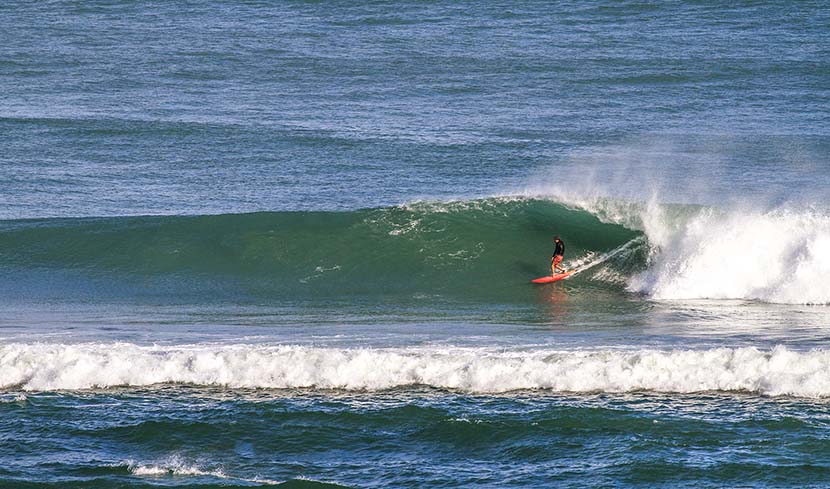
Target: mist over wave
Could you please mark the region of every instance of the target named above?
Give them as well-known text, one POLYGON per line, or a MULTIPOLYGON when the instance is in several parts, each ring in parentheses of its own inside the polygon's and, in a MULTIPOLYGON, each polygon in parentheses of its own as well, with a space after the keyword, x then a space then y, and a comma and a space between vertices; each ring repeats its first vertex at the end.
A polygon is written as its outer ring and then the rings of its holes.
POLYGON ((795 351, 782 347, 765 350, 754 348, 719 348, 700 350, 520 350, 486 348, 420 347, 367 349, 322 348, 290 345, 275 346, 237 344, 231 345, 140 346, 128 343, 42 344, 13 343, 0 346, 0 388, 38 391, 86 389, 176 383, 239 388, 380 390, 411 386, 426 386, 475 393, 497 393, 517 390, 538 389, 561 392, 628 392, 645 390, 663 392, 738 391, 769 395, 822 397, 830 395, 830 383, 825 376, 830 364, 830 351, 795 351))
POLYGON ((547 198, 590 213, 605 222, 644 232, 649 251, 642 268, 629 270, 625 280, 628 290, 659 300, 714 299, 754 300, 773 303, 830 304, 830 238, 830 209, 828 202, 826 143, 821 137, 795 146, 778 137, 751 138, 735 136, 657 134, 621 143, 573 150, 563 161, 545 170, 538 170, 530 180, 534 183, 518 192, 530 198, 547 198), (743 156, 748 147, 760 148, 750 165, 743 156), (772 175, 776 178, 759 179, 759 175, 772 175))

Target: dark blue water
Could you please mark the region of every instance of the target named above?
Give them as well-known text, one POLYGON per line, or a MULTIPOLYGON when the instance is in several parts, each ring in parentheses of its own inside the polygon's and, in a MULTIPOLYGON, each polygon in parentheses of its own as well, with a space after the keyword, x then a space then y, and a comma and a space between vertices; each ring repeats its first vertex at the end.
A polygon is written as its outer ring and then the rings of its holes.
MULTIPOLYGON (((400 203, 416 198, 486 195, 540 182, 527 176, 539 169, 550 183, 554 168, 573 173, 568 156, 615 146, 636 164, 645 144, 648 156, 661 147, 691 157, 679 161, 722 191, 744 176, 746 165, 761 167, 763 176, 740 182, 742 188, 782 184, 824 167, 827 148, 828 13, 821 2, 745 2, 730 7, 694 2, 672 2, 657 6, 634 2, 545 4, 528 2, 503 4, 379 3, 356 7, 347 3, 275 2, 161 4, 138 2, 55 2, 47 4, 14 2, 3 7, 4 29, 2 48, 3 214, 8 217, 192 213, 288 209, 348 209, 400 203)), ((678 163, 670 154, 645 159, 661 171, 678 163)))
POLYGON ((282 484, 288 487, 552 486, 675 487, 821 487, 830 483, 825 406, 830 390, 830 258, 830 110, 830 11, 823 2, 509 2, 165 2, 101 1, 6 2, 0 10, 0 487, 241 487, 282 484), (531 287, 528 280, 546 273, 555 233, 568 244, 565 265, 579 273, 555 286, 531 287))

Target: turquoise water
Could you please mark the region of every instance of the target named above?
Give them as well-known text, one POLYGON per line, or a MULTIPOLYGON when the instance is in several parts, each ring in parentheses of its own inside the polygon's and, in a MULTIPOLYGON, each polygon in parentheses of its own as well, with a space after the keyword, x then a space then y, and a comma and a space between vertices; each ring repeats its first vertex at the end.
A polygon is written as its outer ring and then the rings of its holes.
POLYGON ((443 3, 54 1, 43 3, 14 2, 0 6, 0 390, 0 487, 495 487, 826 487, 830 482, 826 410, 830 387, 830 207, 830 116, 830 12, 822 2, 685 2, 443 3), (554 234, 567 242, 566 266, 580 272, 557 285, 531 286, 529 280, 547 273, 554 234))

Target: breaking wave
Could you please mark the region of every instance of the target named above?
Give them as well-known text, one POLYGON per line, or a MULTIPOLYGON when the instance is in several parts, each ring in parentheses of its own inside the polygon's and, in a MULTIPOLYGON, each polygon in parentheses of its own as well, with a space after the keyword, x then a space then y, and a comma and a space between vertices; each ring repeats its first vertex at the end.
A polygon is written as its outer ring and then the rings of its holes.
POLYGON ((766 212, 737 212, 725 213, 707 209, 680 225, 663 231, 659 237, 649 234, 650 241, 657 250, 648 269, 632 278, 629 287, 634 290, 643 292, 656 299, 752 299, 766 302, 824 304, 830 301, 830 217, 816 212, 796 212, 781 210, 766 212))
POLYGON ((130 343, 86 344, 33 344, 19 343, 0 346, 0 384, 2 388, 35 391, 90 389, 175 383, 236 388, 378 390, 416 386, 426 386, 472 393, 499 393, 520 390, 543 390, 557 392, 621 392, 644 391, 683 393, 710 391, 735 391, 777 396, 830 397, 830 350, 797 351, 778 346, 769 350, 753 348, 721 348, 697 350, 511 350, 487 348, 410 348, 354 349, 320 348, 291 345, 199 345, 168 347, 135 345, 130 343))
POLYGON ((566 267, 587 270, 561 286, 576 294, 584 287, 601 287, 640 294, 655 300, 732 299, 785 303, 830 304, 830 215, 813 209, 749 211, 569 197, 554 201, 538 197, 495 197, 481 200, 415 203, 399 206, 343 212, 283 212, 206 216, 161 216, 0 221, 0 294, 5 297, 85 297, 101 300, 110 297, 158 297, 218 301, 252 297, 258 299, 322 299, 354 297, 369 301, 400 297, 438 297, 487 302, 526 302, 533 296, 528 280, 548 273, 553 234, 563 235, 567 245, 566 267))
POLYGON ((598 199, 573 198, 570 205, 589 212, 604 222, 612 223, 643 232, 648 245, 648 253, 643 263, 624 271, 632 272, 625 278, 628 290, 659 300, 720 299, 754 300, 775 303, 806 304, 830 304, 830 227, 830 214, 811 208, 776 208, 763 210, 727 209, 686 205, 669 205, 652 202, 637 203, 598 199))

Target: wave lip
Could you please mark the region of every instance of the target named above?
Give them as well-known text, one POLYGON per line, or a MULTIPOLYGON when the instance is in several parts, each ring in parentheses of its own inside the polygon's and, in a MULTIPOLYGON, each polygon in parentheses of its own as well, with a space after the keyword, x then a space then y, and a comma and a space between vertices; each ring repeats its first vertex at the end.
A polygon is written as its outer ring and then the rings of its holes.
POLYGON ((643 391, 687 393, 709 391, 737 391, 768 395, 790 395, 804 397, 830 397, 830 351, 818 350, 799 352, 779 346, 767 351, 751 347, 696 350, 510 350, 483 348, 324 348, 290 345, 229 345, 143 346, 127 343, 43 344, 16 343, 0 346, 0 387, 34 391, 85 389, 177 383, 238 388, 263 388, 286 389, 298 388, 370 391, 418 385, 476 393, 501 393, 518 390, 545 390, 557 392, 622 392, 643 391))

